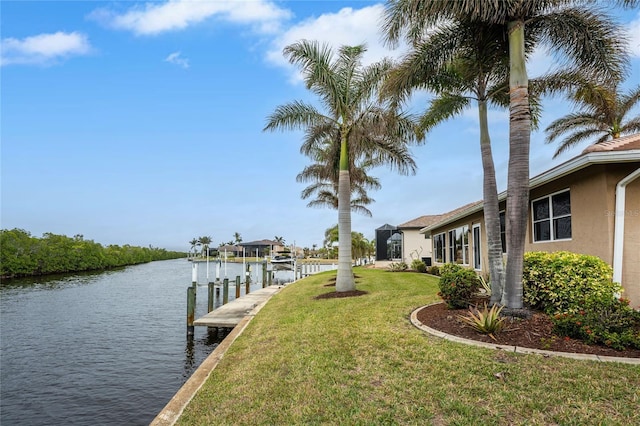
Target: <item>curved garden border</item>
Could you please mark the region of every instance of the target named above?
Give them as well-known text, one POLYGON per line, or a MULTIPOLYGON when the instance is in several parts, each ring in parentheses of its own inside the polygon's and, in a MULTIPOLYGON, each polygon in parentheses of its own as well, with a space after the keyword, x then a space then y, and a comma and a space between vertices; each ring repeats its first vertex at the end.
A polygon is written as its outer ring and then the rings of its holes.
POLYGON ((438 302, 422 306, 417 308, 411 312, 410 319, 411 323, 417 328, 429 334, 446 340, 489 349, 497 349, 525 354, 537 354, 547 356, 555 356, 583 360, 587 360, 603 362, 615 362, 640 365, 640 358, 616 357, 577 353, 559 352, 507 345, 494 344, 467 339, 449 334, 436 330, 421 323, 417 318, 417 314, 420 310, 429 306, 435 305, 444 302, 438 302))

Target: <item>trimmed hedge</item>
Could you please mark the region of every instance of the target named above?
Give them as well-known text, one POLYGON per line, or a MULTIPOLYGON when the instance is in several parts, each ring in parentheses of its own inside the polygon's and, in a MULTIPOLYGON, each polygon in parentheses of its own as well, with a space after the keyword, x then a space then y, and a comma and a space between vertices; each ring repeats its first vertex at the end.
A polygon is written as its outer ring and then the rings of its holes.
POLYGON ((525 253, 523 274, 524 302, 533 308, 544 311, 549 314, 564 313, 574 313, 582 309, 589 303, 612 300, 622 292, 621 285, 612 282, 612 270, 610 266, 598 257, 561 251, 552 253, 542 252, 533 252, 525 253))
POLYGON ((441 277, 439 281, 439 287, 440 291, 438 294, 447 304, 450 309, 463 308, 467 308, 473 297, 477 292, 481 284, 477 274, 472 270, 464 268, 460 265, 448 263, 443 265, 440 269, 441 277))

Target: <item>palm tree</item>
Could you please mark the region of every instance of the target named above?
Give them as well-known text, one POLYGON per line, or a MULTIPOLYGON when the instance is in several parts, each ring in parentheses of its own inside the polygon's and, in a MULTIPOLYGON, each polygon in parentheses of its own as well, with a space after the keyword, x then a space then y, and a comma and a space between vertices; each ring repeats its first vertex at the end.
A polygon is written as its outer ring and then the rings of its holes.
POLYGON ((208 249, 210 245, 212 242, 212 238, 209 236, 201 236, 203 237, 199 237, 198 242, 202 247, 202 249, 201 254, 204 256, 207 252, 208 254, 208 249))
POLYGON ((285 239, 281 236, 275 236, 274 239, 274 241, 278 242, 279 244, 284 245, 285 243, 285 239))
POLYGON ((325 229, 324 236, 323 245, 327 251, 327 258, 330 254, 333 258, 334 252, 334 243, 339 242, 339 225, 337 224, 332 227, 325 229))
POLYGON ((377 93, 391 64, 387 59, 369 66, 363 66, 360 62, 366 49, 364 45, 354 46, 341 46, 336 59, 328 46, 311 41, 304 40, 285 47, 284 54, 291 63, 299 66, 302 70, 307 88, 318 95, 326 113, 309 104, 296 101, 278 107, 268 118, 265 130, 288 129, 305 129, 305 145, 323 144, 328 140, 340 146, 338 189, 339 252, 336 292, 354 291, 355 287, 351 257, 351 192, 350 171, 354 160, 359 158, 358 153, 397 169, 401 174, 415 173, 415 163, 405 148, 409 142, 421 139, 416 133, 413 121, 410 117, 400 113, 391 104, 377 101, 377 93))
POLYGON ((236 245, 237 245, 242 242, 242 238, 240 233, 236 232, 234 234, 234 241, 236 245))
POLYGON ((580 110, 553 121, 545 130, 547 134, 546 143, 552 143, 561 138, 559 146, 555 153, 554 158, 570 148, 586 140, 595 140, 594 144, 599 144, 611 139, 615 139, 627 134, 631 134, 640 131, 640 116, 627 117, 631 110, 640 100, 640 85, 630 89, 628 93, 621 93, 617 83, 608 85, 590 82, 584 82, 570 97, 580 110))
POLYGON ((191 246, 190 252, 193 251, 195 258, 195 253, 196 253, 195 249, 198 244, 198 240, 197 238, 193 238, 189 243, 191 246))
POLYGON ((455 21, 444 24, 412 43, 413 48, 393 71, 385 86, 385 94, 403 99, 416 89, 427 89, 437 94, 420 120, 420 124, 427 132, 438 124, 459 114, 475 100, 478 106, 481 154, 483 169, 483 184, 484 218, 488 244, 489 273, 492 287, 492 303, 500 303, 504 280, 498 193, 488 125, 487 110, 489 103, 502 107, 508 107, 507 82, 508 68, 508 45, 504 27, 480 22, 463 22, 455 21))
MULTIPOLYGON (((384 28, 388 40, 395 43, 405 31, 409 39, 416 38, 426 30, 446 20, 461 21, 476 21, 503 26, 507 30, 509 47, 509 67, 510 127, 506 217, 507 221, 507 246, 508 258, 502 303, 511 308, 517 309, 522 308, 522 273, 528 211, 530 133, 532 127, 529 96, 529 83, 526 69, 525 46, 525 25, 527 41, 532 47, 542 43, 552 52, 561 56, 576 69, 587 70, 591 73, 605 79, 618 79, 622 75, 626 59, 624 53, 624 40, 613 20, 593 5, 590 0, 541 0, 535 1, 513 0, 489 1, 483 0, 455 1, 425 0, 390 0, 387 7, 384 28)), ((636 5, 638 0, 620 0, 625 5, 636 5)))
MULTIPOLYGON (((316 163, 306 166, 296 177, 297 182, 314 182, 302 191, 301 198, 306 200, 315 194, 315 198, 308 203, 307 207, 328 207, 338 210, 338 184, 339 176, 338 169, 340 153, 339 149, 335 149, 337 144, 326 143, 323 147, 316 147, 316 151, 310 154, 316 163)), ((362 160, 354 163, 350 171, 351 183, 351 210, 372 217, 371 213, 365 206, 375 201, 367 193, 368 189, 381 189, 381 186, 378 179, 367 174, 367 169, 373 167, 373 161, 362 160)))

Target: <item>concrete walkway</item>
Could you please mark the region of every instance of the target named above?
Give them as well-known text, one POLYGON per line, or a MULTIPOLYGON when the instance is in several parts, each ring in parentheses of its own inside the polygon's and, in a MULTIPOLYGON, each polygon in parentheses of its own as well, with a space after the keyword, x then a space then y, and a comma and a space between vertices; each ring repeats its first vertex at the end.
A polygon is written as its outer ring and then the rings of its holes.
POLYGON ((282 286, 273 285, 268 287, 260 289, 233 300, 215 309, 211 312, 194 321, 194 326, 221 327, 232 328, 236 326, 245 316, 250 315, 252 310, 270 298, 274 294, 280 290, 282 286))

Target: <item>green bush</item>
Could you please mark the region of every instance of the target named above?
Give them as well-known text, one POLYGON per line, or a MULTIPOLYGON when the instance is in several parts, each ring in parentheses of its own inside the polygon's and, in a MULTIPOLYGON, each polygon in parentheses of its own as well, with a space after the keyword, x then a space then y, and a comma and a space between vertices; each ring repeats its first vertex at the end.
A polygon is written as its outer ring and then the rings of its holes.
POLYGON ((440 270, 439 266, 435 265, 434 265, 427 268, 427 273, 432 274, 430 275, 440 276, 440 270))
POLYGON ((398 272, 405 271, 408 269, 408 265, 404 262, 393 262, 389 264, 388 268, 393 272, 398 272))
POLYGON ((424 273, 426 272, 426 266, 424 262, 422 260, 418 259, 414 259, 411 264, 411 269, 415 270, 419 272, 424 273))
POLYGON ((440 268, 441 276, 439 283, 440 292, 438 294, 447 304, 450 309, 461 308, 466 308, 472 300, 473 296, 478 290, 480 286, 480 282, 477 275, 474 271, 462 267, 456 264, 445 264, 440 268))
POLYGON ((583 308, 588 303, 599 301, 610 301, 623 290, 620 285, 612 282, 612 268, 598 257, 567 252, 530 252, 525 254, 523 274, 524 302, 532 308, 542 310, 549 314, 568 312, 573 313, 583 308))
POLYGON ((553 316, 554 330, 557 334, 582 340, 590 344, 602 344, 619 350, 623 350, 628 347, 640 349, 640 312, 633 310, 629 305, 629 301, 625 299, 617 299, 613 298, 608 300, 590 300, 582 309, 572 313, 559 313, 553 316))

